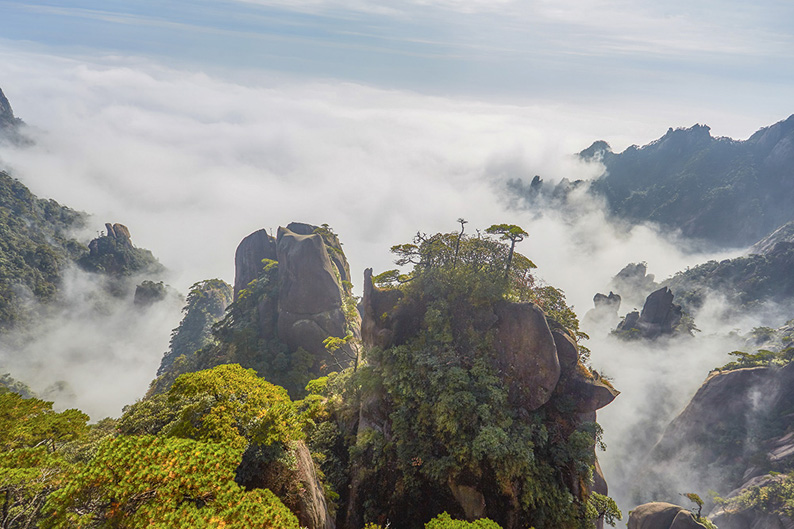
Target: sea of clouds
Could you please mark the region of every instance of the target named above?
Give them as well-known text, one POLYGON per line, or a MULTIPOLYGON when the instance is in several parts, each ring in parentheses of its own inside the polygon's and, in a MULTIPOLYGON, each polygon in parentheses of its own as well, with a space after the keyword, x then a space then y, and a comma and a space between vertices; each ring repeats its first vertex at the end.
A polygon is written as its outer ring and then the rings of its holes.
MULTIPOLYGON (((232 283, 234 250, 242 237, 262 227, 273 230, 292 221, 331 225, 342 241, 355 279, 369 266, 378 271, 393 268, 389 246, 410 241, 415 232, 453 231, 460 216, 468 220, 468 231, 498 223, 520 224, 530 235, 517 249, 536 262, 541 280, 563 289, 581 318, 619 270, 630 262, 646 262, 657 280, 708 259, 739 255, 740 249, 705 255, 655 226, 610 222, 601 203, 574 193, 569 208, 517 207, 504 186, 509 179, 531 180, 537 173, 547 182, 595 178, 603 169, 572 156, 597 139, 608 139, 617 152, 632 143, 645 143, 678 123, 639 120, 583 106, 493 104, 467 99, 424 95, 328 80, 308 80, 258 72, 239 72, 229 76, 187 71, 129 57, 64 57, 0 48, 5 71, 0 83, 36 145, 27 148, 0 147, 0 164, 38 195, 92 214, 91 232, 98 232, 107 221, 128 225, 135 245, 150 249, 171 272, 166 281, 183 293, 197 280, 218 277, 232 283)), ((67 299, 71 308, 41 325, 37 338, 21 347, 0 350, 0 366, 41 392, 63 381, 59 406, 78 406, 96 419, 115 415, 144 394, 180 318, 180 304, 171 300, 145 313, 131 307, 131 298, 108 302, 101 313, 83 299, 94 290, 86 274, 75 271, 68 276, 67 299)), ((621 485, 634 468, 637 427, 656 432, 685 404, 711 369, 724 362, 735 343, 729 332, 782 321, 722 321, 718 303, 704 312, 698 336, 650 345, 615 341, 604 328, 590 328, 593 367, 613 378, 622 395, 599 414, 609 449, 600 458, 620 500, 629 494, 621 485)))

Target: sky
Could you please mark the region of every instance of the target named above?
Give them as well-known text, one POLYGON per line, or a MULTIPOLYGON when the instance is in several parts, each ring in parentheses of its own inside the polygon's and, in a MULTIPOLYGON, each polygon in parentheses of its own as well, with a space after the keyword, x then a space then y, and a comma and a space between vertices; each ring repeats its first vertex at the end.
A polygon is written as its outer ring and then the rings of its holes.
MULTIPOLYGON (((273 230, 292 221, 331 224, 343 242, 357 289, 366 266, 379 272, 393 267, 390 246, 409 241, 416 232, 454 231, 461 216, 472 230, 498 223, 521 224, 530 234, 517 249, 536 262, 541 279, 564 290, 580 317, 592 306, 592 299, 626 263, 645 261, 657 280, 708 259, 739 255, 743 248, 700 255, 674 234, 648 225, 625 226, 609 221, 600 204, 583 198, 577 213, 515 209, 504 190, 506 180, 541 175, 547 182, 595 178, 602 168, 576 160, 573 154, 603 138, 617 151, 661 137, 669 128, 708 124, 713 135, 741 139, 792 114, 794 86, 794 4, 786 1, 469 0, 334 0, 0 1, 0 85, 36 143, 23 149, 0 144, 0 164, 36 193, 93 215, 86 239, 113 221, 129 226, 134 244, 150 249, 171 272, 165 280, 184 295, 192 283, 215 276, 233 282, 234 251, 241 238, 260 228, 273 230)), ((99 317, 89 308, 70 312, 13 358, 0 350, 0 368, 11 366, 37 389, 66 379, 76 395, 68 401, 98 418, 117 413, 144 393, 180 317, 179 302, 170 302, 146 317, 122 306, 99 317)), ((734 328, 783 322, 721 322, 716 308, 712 319, 698 323, 705 336, 698 344, 678 343, 662 352, 627 350, 599 334, 591 342, 593 366, 615 378, 622 400, 602 413, 608 443, 620 448, 635 423, 625 420, 649 398, 646 381, 655 377, 642 367, 666 354, 665 370, 680 384, 664 419, 683 405, 706 375, 732 348, 721 337, 734 328), (702 354, 683 376, 676 376, 694 349, 702 354)), ((67 294, 77 301, 93 288, 76 271, 67 294)))
POLYGON ((790 21, 794 19, 794 6, 784 0, 751 2, 706 0, 657 2, 630 0, 401 0, 379 1, 349 0, 173 0, 162 2, 150 0, 8 1, 0 1, 4 47, 28 46, 54 55, 144 57, 173 66, 227 75, 245 70, 278 72, 310 79, 331 79, 436 95, 522 103, 573 104, 598 107, 605 116, 635 112, 643 120, 661 112, 667 114, 669 126, 692 125, 696 120, 707 121, 719 134, 747 136, 758 127, 788 117, 786 95, 794 82, 794 71, 786 66, 794 59, 794 41, 790 21))

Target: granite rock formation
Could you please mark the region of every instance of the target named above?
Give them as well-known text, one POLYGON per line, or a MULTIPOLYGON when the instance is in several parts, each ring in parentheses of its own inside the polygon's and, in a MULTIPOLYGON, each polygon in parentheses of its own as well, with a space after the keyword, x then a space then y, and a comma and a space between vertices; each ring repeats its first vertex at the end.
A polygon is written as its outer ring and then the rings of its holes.
POLYGON ((248 284, 262 274, 263 259, 278 262, 278 284, 273 297, 265 297, 259 304, 259 336, 266 341, 276 338, 286 345, 291 354, 301 350, 308 352, 313 358, 312 374, 320 376, 332 370, 345 367, 356 360, 358 352, 352 343, 344 344, 332 354, 322 344, 329 337, 344 338, 349 334, 359 337, 360 318, 354 307, 350 306, 352 300, 349 267, 338 239, 328 228, 301 223, 291 223, 284 227, 279 227, 276 239, 261 229, 244 238, 237 249, 235 259, 235 300, 248 284))
POLYGON ((89 253, 80 258, 78 264, 84 269, 91 272, 101 273, 117 278, 145 273, 154 274, 161 273, 165 270, 149 250, 135 247, 132 242, 129 229, 125 225, 106 223, 106 232, 93 240, 88 245, 89 253))
POLYGON ((705 529, 704 525, 697 522, 695 518, 691 512, 679 506, 668 503, 660 502, 654 502, 641 505, 632 511, 629 517, 628 524, 628 529, 705 529))
MULTIPOLYGON (((572 429, 578 424, 595 420, 596 410, 609 404, 619 394, 616 390, 597 378, 580 361, 575 340, 562 326, 550 319, 534 304, 498 301, 489 307, 480 307, 473 311, 472 329, 479 334, 493 336, 491 366, 508 390, 508 405, 525 413, 542 408, 555 395, 574 404, 572 429)), ((407 343, 423 328, 426 308, 421 299, 407 299, 399 289, 381 289, 372 284, 372 271, 367 269, 364 280, 364 296, 361 303, 362 319, 362 338, 366 349, 376 347, 384 350, 407 343)), ((517 503, 509 503, 486 478, 448 477, 448 490, 433 490, 425 500, 435 508, 446 509, 471 520, 482 516, 497 517, 509 528, 517 523, 517 503)), ((376 392, 365 395, 360 408, 357 432, 361 439, 376 433, 386 439, 392 439, 391 412, 385 404, 387 396, 376 392)), ((353 474, 350 485, 345 524, 351 526, 362 525, 361 507, 372 493, 364 483, 366 471, 353 474)), ((595 488, 602 493, 607 493, 606 481, 597 472, 595 488)), ((574 496, 584 494, 578 481, 566 483, 574 496)), ((378 366, 370 357, 370 366, 378 366)))
POLYGON ((670 288, 664 287, 650 294, 646 300, 641 313, 634 311, 626 315, 623 321, 616 327, 616 334, 623 337, 630 338, 640 337, 646 339, 655 339, 661 336, 669 336, 681 332, 680 324, 685 316, 681 306, 673 303, 674 296, 670 288))
POLYGON ((242 240, 238 246, 235 255, 235 266, 234 299, 237 299, 239 292, 245 288, 252 280, 258 278, 263 268, 262 262, 264 259, 277 260, 275 239, 267 234, 266 230, 262 229, 254 232, 242 240))

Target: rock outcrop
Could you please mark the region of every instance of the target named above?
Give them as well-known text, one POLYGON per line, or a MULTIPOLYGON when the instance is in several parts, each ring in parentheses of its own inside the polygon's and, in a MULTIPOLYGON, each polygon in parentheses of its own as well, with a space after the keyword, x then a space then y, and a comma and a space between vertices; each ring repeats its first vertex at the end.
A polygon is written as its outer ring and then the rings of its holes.
POLYGON ((609 324, 613 325, 619 319, 618 312, 621 305, 621 296, 610 291, 608 295, 600 293, 596 293, 593 299, 594 307, 585 314, 584 320, 594 325, 609 324))
POLYGON ((266 230, 262 229, 252 233, 241 241, 236 250, 235 257, 234 299, 237 299, 239 292, 245 288, 251 281, 259 277, 263 268, 262 262, 264 259, 277 260, 276 249, 276 242, 274 238, 267 234, 266 230))
POLYGON ((496 320, 493 327, 495 332, 494 345, 498 355, 495 360, 498 371, 508 388, 511 404, 533 410, 538 408, 548 401, 560 377, 560 364, 554 338, 544 315, 538 307, 530 303, 518 303, 500 302, 493 307, 496 320))
POLYGON ((684 317, 684 313, 682 307, 673 303, 674 296, 670 288, 664 287, 650 294, 647 298, 641 313, 635 311, 627 314, 623 321, 616 327, 616 334, 622 337, 633 338, 655 339, 661 336, 678 334, 681 330, 680 325, 684 317))
POLYGON ((149 250, 135 247, 132 243, 129 229, 124 225, 117 223, 105 223, 106 231, 107 232, 92 240, 88 246, 90 252, 79 259, 78 264, 87 271, 105 274, 112 277, 119 278, 143 273, 158 274, 163 272, 164 268, 152 254, 149 250))
POLYGON ((0 141, 5 140, 18 145, 27 145, 32 141, 22 134, 21 130, 24 125, 23 121, 15 116, 10 103, 0 88, 0 141))
MULTIPOLYGON (((345 311, 343 307, 345 290, 337 268, 331 261, 323 237, 315 233, 302 235, 287 228, 279 227, 277 242, 277 257, 279 269, 278 337, 293 351, 302 348, 317 357, 327 357, 328 353, 323 345, 323 341, 330 336, 342 338, 347 334, 345 311)), ((331 366, 335 359, 327 358, 326 363, 331 366)))
POLYGON ((295 458, 295 465, 291 467, 278 460, 273 461, 255 445, 251 445, 246 451, 236 473, 235 482, 248 489, 267 488, 277 495, 298 518, 301 527, 309 529, 335 529, 335 523, 329 511, 322 484, 317 475, 310 451, 304 441, 296 441, 292 447, 292 453, 295 458))
MULTIPOLYGON (((575 340, 560 324, 548 319, 540 308, 533 304, 499 301, 471 310, 467 322, 478 335, 491 336, 491 349, 488 356, 495 374, 507 388, 508 406, 519 411, 520 417, 542 408, 555 396, 573 404, 575 408, 567 419, 564 436, 570 435, 580 424, 595 420, 596 410, 610 403, 619 393, 593 375, 581 362, 575 340)), ((365 273, 363 298, 360 306, 362 313, 362 336, 365 348, 377 347, 382 350, 410 343, 426 325, 426 304, 433 301, 422 296, 407 296, 398 289, 380 289, 372 284, 372 271, 368 269, 365 273)), ((519 499, 504 490, 504 484, 498 486, 488 481, 487 476, 460 475, 447 477, 447 490, 429 489, 418 509, 446 510, 471 520, 484 516, 499 519, 505 528, 518 527, 519 499)), ((394 443, 392 414, 388 407, 388 396, 376 392, 364 396, 360 409, 357 433, 362 440, 376 435, 394 443)), ((364 503, 373 501, 365 480, 371 478, 372 470, 353 472, 350 486, 345 524, 352 527, 363 525, 362 511, 364 503)), ((574 495, 585 495, 578 480, 570 479, 567 485, 574 495)), ((606 495, 607 487, 603 475, 599 473, 593 488, 606 495)), ((370 357, 369 367, 379 369, 377 361, 370 357)))
POLYGON ((677 496, 682 481, 692 490, 713 490, 723 496, 734 497, 742 489, 753 485, 753 479, 772 471, 786 471, 794 461, 794 436, 787 433, 791 423, 790 409, 794 409, 794 363, 781 367, 752 367, 712 373, 679 416, 668 425, 662 437, 650 453, 644 469, 639 472, 633 488, 638 491, 646 491, 643 496, 671 500, 677 496))
POLYGON ((332 370, 343 368, 355 361, 358 351, 351 343, 342 344, 332 355, 322 343, 329 337, 344 338, 350 333, 359 337, 360 319, 354 307, 349 307, 351 300, 349 277, 349 267, 338 239, 327 227, 318 227, 302 223, 291 223, 278 229, 277 238, 273 238, 263 230, 256 231, 242 240, 235 254, 235 300, 246 286, 262 274, 264 259, 276 261, 278 265, 278 281, 275 298, 266 296, 259 304, 259 335, 262 340, 277 339, 286 345, 291 354, 303 349, 313 357, 311 373, 319 377, 332 370))
POLYGON ((703 529, 706 527, 697 521, 691 512, 679 506, 668 503, 660 502, 655 502, 644 504, 639 506, 631 512, 628 522, 628 529, 703 529))
POLYGON ((776 230, 756 243, 748 250, 748 254, 755 254, 766 255, 772 253, 775 249, 778 243, 794 243, 794 221, 785 224, 776 229, 776 230))

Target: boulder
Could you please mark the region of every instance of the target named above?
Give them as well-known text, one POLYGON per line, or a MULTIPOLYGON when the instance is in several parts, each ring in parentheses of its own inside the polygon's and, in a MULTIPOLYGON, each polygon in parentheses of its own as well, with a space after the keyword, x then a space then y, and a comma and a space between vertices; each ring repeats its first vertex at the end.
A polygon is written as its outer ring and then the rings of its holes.
POLYGON ((279 264, 279 308, 281 312, 288 312, 300 315, 320 313, 338 309, 342 306, 342 289, 334 267, 330 260, 322 237, 316 234, 302 235, 280 226, 277 238, 277 256, 279 264))
POLYGON ((261 229, 245 237, 238 246, 235 255, 235 266, 234 299, 236 300, 240 291, 244 289, 250 282, 259 277, 263 267, 262 262, 263 259, 277 260, 276 249, 276 242, 274 238, 267 234, 265 230, 261 229))
POLYGON ((578 349, 574 340, 568 333, 556 329, 551 331, 556 348, 561 371, 569 371, 574 369, 578 363, 579 359, 578 349))
POLYGON ((475 520, 483 517, 485 512, 486 504, 484 495, 480 491, 473 487, 465 485, 458 484, 450 477, 448 480, 448 484, 454 498, 459 503, 465 514, 466 520, 475 520))
POLYGON ((511 403, 531 410, 537 409, 548 401, 560 377, 560 365, 554 339, 542 310, 532 303, 497 302, 493 307, 497 320, 494 326, 494 346, 497 354, 495 360, 496 366, 501 377, 508 386, 511 403))
POLYGON ((566 379, 563 392, 573 397, 575 404, 577 413, 586 413, 593 412, 604 407, 613 401, 620 393, 609 384, 600 379, 594 378, 588 378, 584 376, 575 376, 566 379))
POLYGON ((628 522, 628 529, 703 529, 705 526, 697 522, 691 512, 679 506, 663 502, 654 502, 641 505, 631 511, 628 522))

